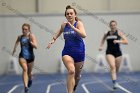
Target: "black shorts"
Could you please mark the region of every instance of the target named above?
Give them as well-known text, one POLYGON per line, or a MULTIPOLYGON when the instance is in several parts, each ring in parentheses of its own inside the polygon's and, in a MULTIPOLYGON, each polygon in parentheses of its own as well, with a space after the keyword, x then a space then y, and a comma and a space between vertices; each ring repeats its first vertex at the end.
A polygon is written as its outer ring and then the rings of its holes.
POLYGON ((22 52, 20 52, 19 57, 20 58, 24 58, 28 64, 29 63, 34 62, 35 57, 34 54, 30 54, 29 56, 22 54, 22 52))
POLYGON ((21 58, 25 59, 27 63, 29 63, 34 62, 34 58, 32 59, 26 59, 23 57, 18 57, 21 58))
POLYGON ((115 51, 107 50, 106 52, 106 56, 108 54, 114 55, 113 56, 116 58, 120 56, 122 56, 122 52, 119 50, 115 51))
POLYGON ((29 58, 27 58, 21 55, 19 55, 19 58, 24 58, 28 64, 29 63, 34 62, 35 57, 33 56, 29 58))

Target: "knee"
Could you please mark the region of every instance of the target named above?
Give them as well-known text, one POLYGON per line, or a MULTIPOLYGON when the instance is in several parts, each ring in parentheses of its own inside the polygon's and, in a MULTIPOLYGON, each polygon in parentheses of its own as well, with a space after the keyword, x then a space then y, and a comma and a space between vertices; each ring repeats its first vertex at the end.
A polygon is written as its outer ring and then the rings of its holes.
POLYGON ((116 67, 115 66, 111 66, 111 72, 116 72, 116 67))
POLYGON ((68 75, 73 75, 74 77, 75 73, 75 70, 74 69, 70 69, 69 71, 68 69, 68 75))
POLYGON ((23 72, 28 72, 28 69, 27 68, 23 68, 23 72))

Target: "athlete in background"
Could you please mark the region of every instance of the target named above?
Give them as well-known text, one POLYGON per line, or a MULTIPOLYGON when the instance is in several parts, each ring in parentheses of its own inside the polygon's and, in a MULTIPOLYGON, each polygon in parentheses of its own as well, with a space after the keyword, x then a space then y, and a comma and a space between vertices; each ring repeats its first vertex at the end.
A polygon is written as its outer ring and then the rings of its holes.
POLYGON ((28 89, 32 84, 32 70, 34 62, 35 57, 34 55, 33 48, 37 49, 37 42, 34 34, 31 33, 30 29, 30 25, 26 23, 25 22, 22 26, 22 32, 23 34, 18 36, 18 37, 15 44, 13 51, 13 55, 12 53, 13 56, 16 51, 16 49, 20 42, 21 50, 21 51, 19 55, 19 63, 22 68, 23 72, 22 73, 22 77, 25 89, 25 93, 28 93, 28 89))
POLYGON ((103 38, 102 38, 100 46, 99 51, 103 50, 103 46, 106 39, 107 43, 106 56, 106 59, 110 67, 110 72, 113 84, 113 89, 116 89, 117 87, 117 82, 116 84, 117 77, 117 73, 119 70, 120 64, 122 60, 122 52, 120 48, 120 44, 128 44, 128 42, 124 34, 117 29, 117 22, 115 20, 111 20, 113 21, 110 21, 110 28, 111 30, 104 34, 103 38))

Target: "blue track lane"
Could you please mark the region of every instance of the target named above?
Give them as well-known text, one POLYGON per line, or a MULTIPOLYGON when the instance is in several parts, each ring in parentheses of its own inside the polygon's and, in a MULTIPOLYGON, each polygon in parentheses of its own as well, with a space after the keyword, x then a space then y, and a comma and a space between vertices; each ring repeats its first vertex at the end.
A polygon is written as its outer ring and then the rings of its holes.
MULTIPOLYGON (((127 93, 120 89, 113 91, 112 90, 112 81, 111 81, 109 73, 98 74, 96 73, 83 73, 80 81, 76 91, 73 93, 127 93)), ((66 75, 64 74, 35 74, 33 78, 33 84, 31 88, 29 89, 29 93, 66 93, 66 83, 65 78, 66 80, 66 75)), ((4 76, 0 76, 0 93, 8 93, 8 91, 12 90, 12 88, 16 86, 16 88, 10 93, 24 93, 24 87, 23 87, 21 75, 6 75, 4 76)), ((140 89, 140 72, 135 72, 137 73, 132 72, 134 73, 130 73, 124 74, 126 73, 121 73, 119 74, 118 83, 125 88, 133 93, 139 93, 140 89)))

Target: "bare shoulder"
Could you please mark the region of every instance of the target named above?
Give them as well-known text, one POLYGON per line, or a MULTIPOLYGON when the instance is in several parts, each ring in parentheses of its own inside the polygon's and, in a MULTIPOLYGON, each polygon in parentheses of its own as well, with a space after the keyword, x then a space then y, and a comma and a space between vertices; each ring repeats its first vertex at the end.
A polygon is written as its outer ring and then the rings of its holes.
POLYGON ((124 36, 124 33, 122 31, 118 31, 118 35, 120 36, 124 36))
POLYGON ((84 27, 83 22, 79 20, 78 19, 76 27, 79 28, 80 27, 84 27))
POLYGON ((61 26, 60 30, 63 31, 64 27, 65 29, 66 23, 63 22, 61 25, 61 26))
POLYGON ((109 31, 105 31, 104 34, 105 35, 107 35, 109 31))
POLYGON ((31 38, 32 37, 34 37, 36 36, 32 33, 30 33, 31 38))
POLYGON ((83 22, 79 20, 77 21, 77 25, 83 25, 83 22))
POLYGON ((18 35, 18 39, 20 39, 22 36, 23 35, 18 35))
POLYGON ((17 40, 18 41, 20 41, 20 39, 22 36, 23 35, 18 35, 17 40))

